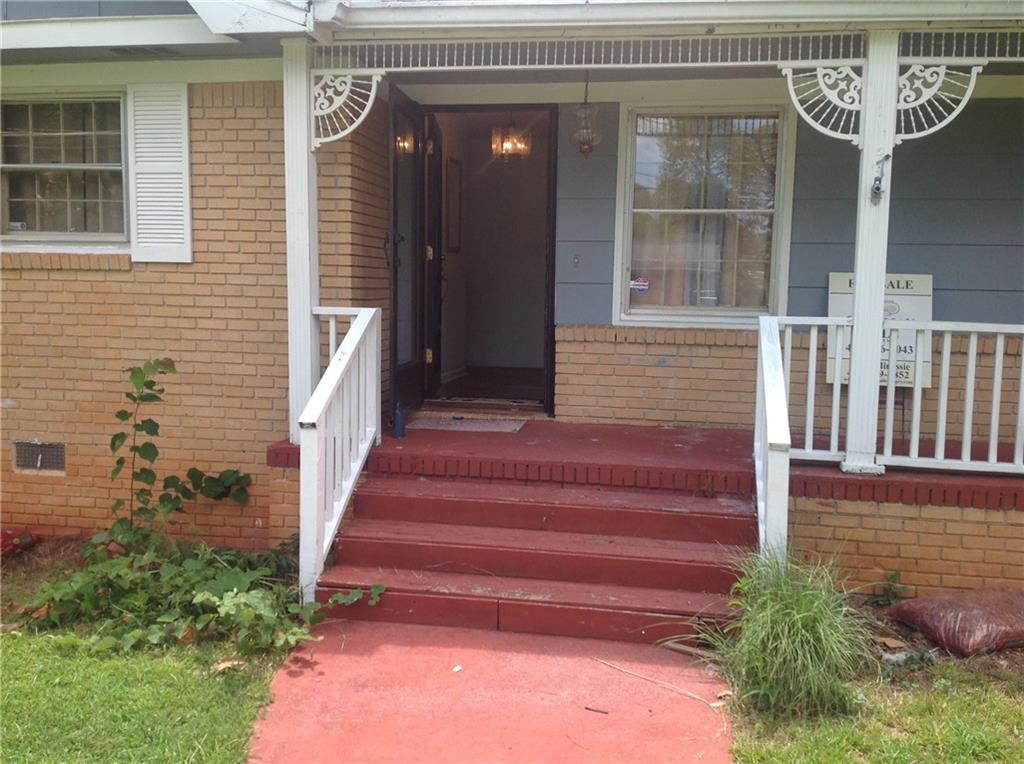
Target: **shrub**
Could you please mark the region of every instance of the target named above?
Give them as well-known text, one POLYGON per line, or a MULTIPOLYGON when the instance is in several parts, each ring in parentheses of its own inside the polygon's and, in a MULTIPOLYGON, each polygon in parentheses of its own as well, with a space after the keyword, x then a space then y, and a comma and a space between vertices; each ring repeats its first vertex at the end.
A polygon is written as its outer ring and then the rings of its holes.
POLYGON ((854 692, 850 683, 870 661, 868 628, 859 614, 849 604, 846 595, 838 589, 832 565, 802 565, 792 560, 754 554, 738 563, 740 578, 733 591, 740 616, 720 632, 704 634, 718 651, 718 659, 740 702, 770 716, 807 716, 848 713, 854 706, 854 692))

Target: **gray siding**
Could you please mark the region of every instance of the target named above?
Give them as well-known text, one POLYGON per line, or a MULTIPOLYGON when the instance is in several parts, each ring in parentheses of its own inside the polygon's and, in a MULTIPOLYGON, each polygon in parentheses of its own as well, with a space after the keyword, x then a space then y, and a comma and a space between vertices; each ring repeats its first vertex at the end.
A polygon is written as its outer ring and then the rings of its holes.
POLYGON ((171 0, 0 0, 0 21, 58 18, 77 18, 123 16, 166 15, 194 15, 194 11, 188 2, 171 0))
MULTIPOLYGON (((955 121, 934 135, 897 146, 892 170, 894 179, 888 271, 934 274, 934 319, 1024 323, 1024 100, 974 100, 955 121)), ((575 118, 571 107, 560 108, 558 168, 555 322, 560 323, 610 323, 613 267, 615 186, 618 116, 616 104, 602 104, 599 113, 604 139, 589 159, 582 158, 570 140, 575 118)), ((790 315, 825 315, 827 311, 827 280, 829 271, 852 271, 859 152, 850 144, 823 136, 801 122, 798 132, 789 287, 790 315)))
MULTIPOLYGON (((888 271, 933 274, 934 290, 933 314, 935 319, 1024 323, 1024 100, 974 100, 955 121, 934 135, 901 144, 894 152, 888 271)), ((859 153, 853 146, 821 135, 802 123, 798 135, 788 311, 791 315, 824 315, 827 311, 827 272, 852 271, 859 153)))
POLYGON ((604 137, 587 159, 582 156, 570 138, 576 124, 573 106, 561 106, 559 111, 557 178, 555 320, 557 324, 610 324, 612 320, 612 293, 618 130, 618 105, 605 103, 598 106, 598 127, 604 137))

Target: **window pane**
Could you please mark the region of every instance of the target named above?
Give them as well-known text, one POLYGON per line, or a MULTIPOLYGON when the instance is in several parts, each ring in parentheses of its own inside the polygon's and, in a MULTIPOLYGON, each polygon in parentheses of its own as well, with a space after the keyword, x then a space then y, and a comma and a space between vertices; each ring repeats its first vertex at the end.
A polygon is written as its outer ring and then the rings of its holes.
POLYGON ((114 101, 110 102, 99 102, 95 104, 95 129, 98 131, 111 131, 120 133, 120 114, 121 110, 119 101, 114 101))
POLYGON ((57 199, 66 200, 68 196, 68 172, 56 170, 54 171, 42 171, 38 173, 38 183, 37 190, 39 199, 48 199, 55 200, 57 199))
POLYGON ((630 308, 719 307, 762 308, 767 306, 767 291, 770 269, 771 237, 771 215, 634 213, 633 226, 630 308))
POLYGON ((97 163, 114 164, 120 164, 122 159, 121 154, 121 140, 119 134, 97 134, 95 137, 97 154, 96 159, 97 163))
POLYGON ((38 230, 35 211, 35 202, 17 201, 11 201, 8 206, 9 214, 9 219, 8 230, 13 233, 38 230))
POLYGON ((43 202, 39 204, 39 230, 50 232, 67 232, 69 224, 68 219, 68 206, 66 201, 58 202, 43 202))
POLYGON ((123 188, 122 173, 113 171, 103 171, 98 173, 100 188, 100 198, 107 200, 112 200, 123 201, 123 188))
POLYGON ((63 135, 64 157, 64 163, 91 163, 94 161, 93 154, 93 136, 81 134, 63 135))
POLYGON ((36 134, 33 138, 32 157, 32 163, 45 164, 58 164, 62 162, 61 139, 58 135, 53 136, 41 135, 36 134))
POLYGON ((124 220, 123 203, 119 202, 104 202, 102 205, 102 228, 105 233, 124 233, 124 220))
POLYGON ((62 129, 64 133, 73 132, 92 132, 94 128, 92 122, 92 103, 83 103, 69 102, 63 104, 63 116, 62 129))
POLYGON ((29 108, 27 104, 9 104, 2 107, 2 126, 2 131, 6 133, 11 132, 27 132, 29 128, 29 119, 28 112, 29 108))
POLYGON ((55 103, 46 103, 44 104, 35 104, 31 105, 32 132, 39 133, 56 133, 60 132, 60 105, 55 103))
POLYGON ((2 162, 6 164, 26 164, 31 163, 29 136, 17 136, 5 134, 2 140, 2 162))
POLYGON ((15 199, 35 199, 35 174, 27 172, 12 172, 4 174, 8 176, 8 193, 10 198, 15 199))
POLYGON ((747 115, 638 116, 636 120, 630 308, 666 309, 688 307, 762 308, 767 307, 777 158, 778 120, 775 116, 747 115), (743 210, 764 210, 769 212, 756 213, 743 210))

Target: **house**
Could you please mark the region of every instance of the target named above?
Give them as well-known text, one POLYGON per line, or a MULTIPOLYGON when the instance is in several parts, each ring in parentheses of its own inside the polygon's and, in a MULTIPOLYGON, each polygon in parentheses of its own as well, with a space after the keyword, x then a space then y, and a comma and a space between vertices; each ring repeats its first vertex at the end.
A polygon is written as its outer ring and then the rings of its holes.
POLYGON ((3 520, 54 534, 104 525, 114 493, 107 443, 125 366, 168 354, 180 365, 162 412, 164 465, 241 467, 255 478, 245 507, 201 506, 188 514, 193 532, 216 543, 265 548, 300 531, 304 592, 385 581, 391 588, 377 616, 652 639, 651 615, 717 614, 729 585, 728 556, 744 546, 836 556, 855 584, 872 585, 895 571, 914 591, 1024 585, 1024 412, 1021 377, 1024 294, 1024 16, 1019 2, 991 0, 915 2, 488 1, 4 2, 2 8, 3 520), (448 417, 444 429, 411 429, 404 440, 385 436, 397 406, 448 417), (336 565, 326 560, 356 495, 336 565))

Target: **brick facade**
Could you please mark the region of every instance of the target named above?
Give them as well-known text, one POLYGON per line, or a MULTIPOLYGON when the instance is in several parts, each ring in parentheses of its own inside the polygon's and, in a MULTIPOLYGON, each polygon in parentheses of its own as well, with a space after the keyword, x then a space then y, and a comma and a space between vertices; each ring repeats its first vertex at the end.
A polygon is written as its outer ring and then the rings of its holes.
POLYGON ((556 326, 555 411, 557 419, 628 424, 669 424, 752 427, 757 335, 752 331, 687 330, 606 326, 568 326, 556 326))
POLYGON ((986 509, 857 501, 792 498, 790 502, 790 529, 792 544, 797 553, 807 558, 823 557, 837 560, 851 587, 876 588, 890 572, 899 571, 901 583, 909 587, 909 594, 923 595, 948 590, 996 587, 1024 589, 1024 511, 1017 509, 986 509))

